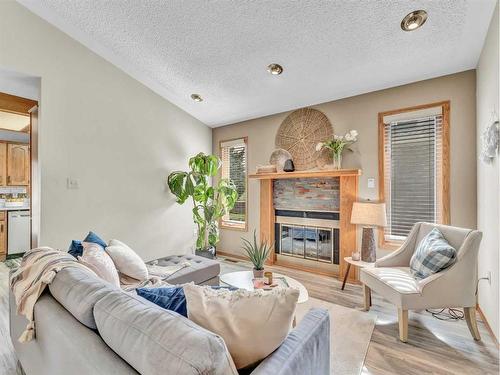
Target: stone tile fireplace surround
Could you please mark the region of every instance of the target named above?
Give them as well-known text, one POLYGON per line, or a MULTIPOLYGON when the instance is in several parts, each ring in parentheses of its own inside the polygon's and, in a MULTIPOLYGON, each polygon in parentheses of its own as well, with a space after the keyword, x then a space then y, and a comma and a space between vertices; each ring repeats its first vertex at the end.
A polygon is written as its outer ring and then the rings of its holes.
MULTIPOLYGON (((268 260, 268 264, 276 264, 342 278, 347 270, 347 266, 342 258, 350 255, 356 248, 356 227, 349 222, 353 202, 357 200, 359 170, 323 170, 321 171, 310 171, 288 172, 250 175, 249 178, 260 179, 260 234, 262 238, 276 244, 274 252, 268 260)), ((358 278, 353 269, 348 277, 352 282, 358 278)))

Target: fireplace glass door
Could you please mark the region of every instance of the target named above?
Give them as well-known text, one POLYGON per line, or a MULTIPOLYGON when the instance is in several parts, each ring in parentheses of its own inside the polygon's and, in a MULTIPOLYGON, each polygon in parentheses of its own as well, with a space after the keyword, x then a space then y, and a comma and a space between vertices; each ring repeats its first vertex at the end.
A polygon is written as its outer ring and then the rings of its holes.
POLYGON ((322 228, 284 224, 280 225, 280 244, 279 248, 281 254, 291 256, 324 262, 332 263, 333 259, 333 235, 331 228, 322 228))
POLYGON ((281 254, 288 255, 293 255, 292 247, 293 243, 293 227, 288 225, 281 225, 281 229, 280 250, 281 254))
POLYGON ((317 229, 315 228, 305 227, 304 230, 304 235, 305 257, 309 259, 317 260, 318 254, 318 247, 317 249, 318 242, 318 238, 317 229))
POLYGON ((333 257, 333 241, 332 230, 330 229, 318 228, 318 260, 332 263, 333 257))
POLYGON ((305 238, 304 227, 298 226, 294 226, 293 229, 293 244, 292 255, 298 257, 303 258, 304 256, 304 244, 305 238))

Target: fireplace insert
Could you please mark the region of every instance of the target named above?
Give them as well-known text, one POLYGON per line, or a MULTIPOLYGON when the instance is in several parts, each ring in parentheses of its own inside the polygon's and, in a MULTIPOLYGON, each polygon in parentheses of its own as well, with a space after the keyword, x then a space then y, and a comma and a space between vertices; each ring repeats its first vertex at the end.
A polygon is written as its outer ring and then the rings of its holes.
POLYGON ((322 212, 321 215, 302 213, 299 214, 295 211, 288 215, 289 211, 277 211, 275 232, 276 238, 276 252, 282 255, 335 264, 339 263, 339 229, 338 212, 331 215, 322 212))

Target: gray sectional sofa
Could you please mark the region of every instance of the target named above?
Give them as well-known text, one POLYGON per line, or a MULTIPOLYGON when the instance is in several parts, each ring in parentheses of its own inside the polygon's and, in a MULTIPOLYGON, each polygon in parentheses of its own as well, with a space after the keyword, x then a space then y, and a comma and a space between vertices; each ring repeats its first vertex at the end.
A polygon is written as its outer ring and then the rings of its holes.
MULTIPOLYGON (((230 374, 225 344, 220 337, 202 328, 177 313, 163 309, 138 296, 133 292, 127 293, 80 269, 70 267, 59 272, 47 290, 40 298, 35 306, 36 339, 27 343, 18 343, 18 338, 26 326, 28 320, 16 314, 13 296, 10 297, 10 314, 11 336, 20 363, 27 375, 132 374, 230 374)), ((290 333, 282 345, 255 368, 245 372, 257 375, 329 374, 330 336, 330 322, 327 310, 312 309, 290 333)), ((193 256, 190 262, 199 265, 172 277, 171 283, 191 281, 206 282, 214 279, 214 271, 218 275, 220 267, 193 256)), ((167 259, 175 263, 181 259, 167 259)))

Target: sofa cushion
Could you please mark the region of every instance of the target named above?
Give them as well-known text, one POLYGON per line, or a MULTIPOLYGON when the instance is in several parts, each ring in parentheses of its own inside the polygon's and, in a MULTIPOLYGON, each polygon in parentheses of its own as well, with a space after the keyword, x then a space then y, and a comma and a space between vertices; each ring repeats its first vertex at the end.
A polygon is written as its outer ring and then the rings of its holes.
POLYGON ((175 255, 158 259, 156 262, 158 266, 165 266, 174 265, 186 262, 189 262, 190 266, 186 267, 175 273, 166 279, 170 284, 182 284, 192 282, 199 284, 218 276, 220 273, 220 265, 217 261, 194 255, 175 255))
POLYGON ((144 262, 134 250, 124 243, 115 239, 111 239, 108 246, 104 249, 111 258, 120 273, 137 280, 142 281, 148 279, 148 270, 144 262))
POLYGON ((86 242, 83 242, 84 251, 82 256, 77 259, 93 271, 102 279, 118 287, 120 286, 120 282, 118 272, 115 265, 110 257, 99 244, 86 242))
POLYGON ((253 365, 266 357, 279 347, 286 337, 290 329, 299 295, 299 291, 292 288, 276 288, 270 291, 259 290, 249 291, 241 289, 233 291, 221 289, 217 290, 213 289, 208 286, 197 286, 193 284, 187 284, 183 286, 187 302, 189 319, 212 332, 219 334, 224 340, 238 369, 253 365))
POLYGON ((224 342, 219 336, 200 327, 193 322, 174 312, 163 309, 136 295, 126 293, 122 291, 112 291, 99 301, 94 308, 94 314, 99 333, 105 342, 119 355, 142 375, 167 374, 237 374, 234 365, 224 342))
POLYGON ((170 310, 176 312, 185 317, 187 317, 187 307, 185 295, 182 287, 163 287, 161 288, 137 288, 136 291, 138 295, 159 306, 165 309, 170 310))
POLYGON ((49 289, 53 297, 80 322, 91 329, 96 329, 96 325, 93 313, 94 305, 99 300, 111 291, 116 290, 117 288, 97 277, 89 271, 86 271, 76 267, 67 267, 58 272, 51 284, 49 284, 49 289))
POLYGON ((72 240, 72 241, 68 249, 68 253, 75 257, 76 259, 79 255, 80 257, 83 253, 83 248, 82 241, 78 240, 72 240))
POLYGON ((410 261, 410 268, 413 275, 419 279, 423 279, 433 274, 440 272, 454 264, 456 260, 456 252, 455 248, 451 246, 440 231, 439 229, 434 228, 423 238, 417 246, 413 255, 410 261))
POLYGON ((87 234, 87 235, 83 241, 77 240, 72 240, 68 250, 68 253, 72 255, 76 258, 82 255, 84 250, 82 242, 88 242, 95 243, 105 248, 107 245, 104 240, 103 240, 95 233, 91 231, 87 234))

